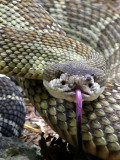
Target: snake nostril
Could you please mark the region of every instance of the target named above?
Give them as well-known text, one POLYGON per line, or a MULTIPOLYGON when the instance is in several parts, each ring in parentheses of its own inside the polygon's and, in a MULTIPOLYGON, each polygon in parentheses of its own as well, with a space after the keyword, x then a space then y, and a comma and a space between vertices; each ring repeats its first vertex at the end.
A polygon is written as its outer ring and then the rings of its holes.
POLYGON ((64 81, 61 82, 63 86, 64 85, 67 83, 64 81))
POLYGON ((91 83, 89 83, 89 88, 91 88, 93 84, 91 83))

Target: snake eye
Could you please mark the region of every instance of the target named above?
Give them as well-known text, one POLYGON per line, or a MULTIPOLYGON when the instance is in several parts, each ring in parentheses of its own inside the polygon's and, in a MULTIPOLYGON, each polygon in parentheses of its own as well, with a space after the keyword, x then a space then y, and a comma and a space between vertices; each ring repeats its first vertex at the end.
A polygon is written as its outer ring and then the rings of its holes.
POLYGON ((91 81, 91 77, 87 77, 86 79, 87 81, 91 81))

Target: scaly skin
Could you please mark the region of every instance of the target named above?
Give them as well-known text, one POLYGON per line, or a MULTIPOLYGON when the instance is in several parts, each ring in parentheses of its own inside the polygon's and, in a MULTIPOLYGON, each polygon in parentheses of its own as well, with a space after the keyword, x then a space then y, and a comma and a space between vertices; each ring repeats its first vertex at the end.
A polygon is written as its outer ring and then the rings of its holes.
MULTIPOLYGON (((103 94, 102 93, 96 101, 84 103, 83 110, 83 120, 82 124, 83 146, 85 151, 95 155, 104 159, 115 160, 120 160, 120 138, 119 140, 120 124, 119 122, 120 118, 120 84, 119 80, 120 70, 119 64, 120 56, 119 49, 120 51, 120 28, 119 24, 120 20, 119 16, 111 11, 107 11, 104 9, 76 1, 54 1, 48 0, 44 1, 40 1, 47 10, 57 21, 63 27, 64 31, 61 28, 35 1, 30 0, 8 1, 10 2, 0 0, 1 11, 0 9, 0 16, 3 16, 0 20, 0 42, 1 40, 0 49, 0 73, 27 78, 20 80, 21 84, 34 106, 46 121, 59 135, 77 148, 76 124, 75 104, 50 96, 43 86, 41 80, 44 69, 53 62, 56 63, 63 63, 67 61, 76 61, 82 58, 86 59, 87 50, 91 50, 92 49, 77 41, 81 41, 88 45, 93 47, 97 51, 102 52, 106 60, 107 68, 110 72, 109 79, 111 79, 111 74, 114 81, 107 83, 107 87, 103 94), (74 39, 68 39, 65 35, 64 30, 69 37, 74 39), (83 52, 78 53, 78 46, 81 51, 85 47, 83 52), (50 31, 50 35, 46 33, 50 31)), ((104 70, 103 62, 101 56, 97 56, 93 64, 98 66, 104 70)))
POLYGON ((24 1, 14 1, 10 2, 4 1, 1 2, 1 14, 0 37, 1 44, 0 57, 0 73, 22 77, 27 78, 42 79, 44 69, 48 66, 53 63, 64 63, 68 61, 87 61, 90 59, 94 59, 90 63, 91 66, 97 66, 103 70, 105 70, 105 66, 104 61, 100 53, 98 54, 92 49, 84 44, 81 43, 67 37, 65 37, 65 33, 62 31, 61 27, 54 22, 54 21, 42 7, 37 5, 34 1, 28 1, 22 0, 24 1), (100 61, 95 60, 99 57, 100 61))
POLYGON ((17 87, 14 82, 11 81, 9 77, 7 77, 4 75, 0 75, 0 135, 8 137, 15 136, 20 136, 23 129, 23 128, 25 121, 25 106, 22 97, 22 95, 17 87))

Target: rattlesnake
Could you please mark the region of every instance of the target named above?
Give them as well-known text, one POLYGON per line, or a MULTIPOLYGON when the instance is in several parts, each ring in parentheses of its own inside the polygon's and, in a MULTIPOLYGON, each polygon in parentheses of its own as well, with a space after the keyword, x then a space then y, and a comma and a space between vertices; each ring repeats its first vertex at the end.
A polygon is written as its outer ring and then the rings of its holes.
POLYGON ((66 91, 69 91, 70 87, 74 89, 84 84, 83 91, 83 98, 87 101, 86 94, 88 90, 90 94, 87 93, 89 100, 97 99, 92 102, 84 102, 83 107, 82 129, 83 147, 85 151, 98 156, 102 158, 111 160, 113 159, 120 160, 120 142, 119 137, 120 125, 119 121, 120 113, 120 82, 119 78, 120 72, 120 68, 119 64, 120 56, 119 49, 120 51, 120 16, 112 11, 99 6, 95 6, 88 3, 70 0, 64 0, 54 1, 50 0, 40 1, 42 5, 49 13, 49 14, 40 6, 39 2, 34 0, 0 0, 0 73, 3 74, 19 77, 19 81, 33 104, 40 114, 51 127, 63 138, 76 147, 77 147, 76 124, 75 103, 68 101, 74 101, 75 96, 70 94, 66 96, 66 91), (44 78, 44 84, 56 98, 55 98, 48 93, 43 85, 42 79, 44 78), (71 75, 75 78, 71 81, 77 86, 70 86, 69 78, 71 75), (49 86, 49 82, 54 78, 58 78, 58 81, 54 81, 53 86, 49 86), (109 77, 105 91, 103 92, 107 76, 109 77), (57 87, 60 92, 62 87, 62 94, 56 93, 57 87), (68 100, 58 99, 59 95, 68 100), (68 90, 64 90, 64 85, 67 85, 68 90), (91 81, 87 82, 87 77, 91 81), (90 90, 93 85, 94 90, 90 90), (93 95, 93 99, 90 95, 93 95), (53 18, 48 15, 50 14, 53 18))

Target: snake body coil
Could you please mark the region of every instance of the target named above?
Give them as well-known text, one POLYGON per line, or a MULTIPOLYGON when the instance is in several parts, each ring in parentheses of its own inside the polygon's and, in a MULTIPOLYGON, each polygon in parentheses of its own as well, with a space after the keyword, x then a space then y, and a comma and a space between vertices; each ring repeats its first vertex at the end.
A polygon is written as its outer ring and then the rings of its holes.
POLYGON ((24 103, 22 97, 22 95, 19 90, 16 86, 14 82, 11 81, 8 77, 0 75, 0 133, 1 135, 9 137, 14 136, 20 136, 21 132, 22 131, 25 120, 25 112, 24 103))
MULTIPOLYGON (((8 1, 4 0, 0 0, 0 73, 9 75, 13 75, 19 77, 23 77, 19 81, 33 104, 40 114, 51 127, 63 138, 76 147, 77 147, 75 103, 69 102, 65 100, 55 98, 49 94, 43 85, 43 73, 48 67, 54 64, 59 68, 59 73, 66 71, 66 68, 63 67, 63 63, 69 62, 73 61, 75 65, 79 61, 88 67, 87 73, 90 67, 96 67, 101 70, 97 73, 101 73, 97 78, 96 82, 100 84, 100 87, 105 85, 105 76, 107 75, 109 80, 105 90, 97 99, 92 102, 84 102, 83 111, 82 128, 83 146, 85 151, 95 155, 104 159, 115 160, 120 160, 120 140, 119 136, 120 128, 120 78, 119 80, 120 72, 120 16, 111 11, 98 6, 91 5, 87 3, 72 0, 52 1, 51 0, 39 1, 42 5, 50 14, 53 18, 51 18, 47 12, 42 8, 37 0, 14 0, 8 1), (61 28, 58 24, 59 24, 63 27, 61 28), (55 18, 57 22, 53 19, 55 18)), ((68 70, 70 75, 73 71, 74 65, 68 70)), ((47 75, 46 81, 51 80, 47 75)), ((55 76, 54 69, 51 75, 55 76)))

